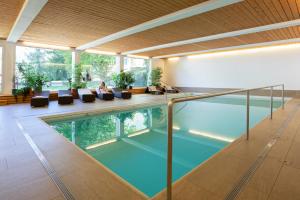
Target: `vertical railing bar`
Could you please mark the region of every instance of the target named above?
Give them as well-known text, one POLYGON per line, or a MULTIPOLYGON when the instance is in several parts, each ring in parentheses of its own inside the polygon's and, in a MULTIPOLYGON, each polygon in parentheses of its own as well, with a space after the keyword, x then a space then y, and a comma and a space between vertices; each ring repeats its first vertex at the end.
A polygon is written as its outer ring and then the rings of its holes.
POLYGON ((273 86, 271 86, 270 89, 271 89, 270 92, 270 119, 273 119, 273 86))
POLYGON ((246 114, 246 120, 247 136, 247 140, 249 140, 249 129, 250 113, 250 92, 251 91, 247 90, 247 95, 246 104, 247 108, 245 109, 247 109, 246 114))
POLYGON ((168 147, 167 152, 168 150, 167 161, 167 200, 172 200, 172 150, 173 142, 172 138, 173 124, 173 103, 171 100, 168 104, 168 141, 168 147))
POLYGON ((285 93, 284 89, 285 91, 284 84, 282 84, 282 109, 284 109, 284 105, 285 101, 284 103, 285 99, 285 96, 284 91, 285 93))

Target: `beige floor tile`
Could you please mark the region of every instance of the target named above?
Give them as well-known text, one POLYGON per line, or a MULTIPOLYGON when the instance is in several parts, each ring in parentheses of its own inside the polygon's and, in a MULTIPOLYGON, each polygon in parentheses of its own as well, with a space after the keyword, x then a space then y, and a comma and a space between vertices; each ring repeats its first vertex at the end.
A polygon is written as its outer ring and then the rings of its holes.
POLYGON ((37 179, 22 185, 18 185, 18 184, 2 192, 0 192, 0 199, 11 200, 21 200, 19 199, 26 200, 51 200, 55 198, 60 195, 60 192, 49 177, 45 177, 37 179))
POLYGON ((245 159, 254 161, 255 159, 264 147, 266 146, 267 142, 268 141, 254 140, 250 139, 249 141, 243 140, 238 144, 233 147, 228 151, 231 156, 237 157, 241 159, 245 159))
POLYGON ((40 162, 34 162, 26 164, 21 167, 5 170, 4 172, 0 173, 0 193, 9 189, 18 186, 16 185, 21 185, 26 184, 35 180, 43 177, 48 176, 40 162))
POLYGON ((262 193, 263 194, 268 194, 270 193, 278 175, 283 164, 283 162, 281 162, 276 159, 266 158, 259 168, 256 171, 249 181, 246 186, 246 188, 250 187, 262 193))
POLYGON ((26 151, 24 152, 20 152, 19 154, 11 155, 6 156, 6 158, 8 169, 19 168, 20 168, 27 165, 36 162, 34 163, 38 163, 40 162, 38 158, 33 152, 34 151, 26 151))
POLYGON ((65 198, 61 195, 58 196, 50 200, 65 200, 65 198))
MULTIPOLYGON (((202 188, 190 183, 186 181, 180 181, 180 183, 173 185, 173 187, 172 196, 174 200, 193 200, 197 199, 206 200, 218 200, 221 198, 210 192, 202 188)), ((166 190, 163 191, 153 198, 153 200, 166 200, 166 190)))
POLYGON ((62 176, 61 178, 65 185, 69 188, 70 192, 74 195, 75 199, 108 199, 115 200, 113 199, 120 200, 118 199, 138 200, 147 199, 137 193, 132 191, 129 187, 119 182, 113 181, 110 176, 106 179, 100 176, 97 173, 93 174, 89 173, 81 174, 77 174, 72 173, 62 176))
POLYGON ((300 179, 300 171, 299 169, 291 168, 293 167, 284 166, 281 171, 272 191, 269 200, 275 199, 294 200, 299 200, 300 198, 300 185, 299 187, 300 179))
POLYGON ((176 187, 174 187, 173 195, 173 199, 176 200, 192 200, 196 199, 207 200, 216 200, 220 199, 220 198, 211 192, 200 187, 194 185, 194 184, 184 181, 176 187))
POLYGON ((268 198, 268 194, 266 193, 264 193, 250 187, 251 186, 246 186, 244 190, 242 190, 236 199, 237 200, 267 200, 268 198))
POLYGON ((284 161, 285 158, 287 154, 292 143, 292 141, 288 140, 278 140, 271 149, 268 154, 268 157, 272 158, 277 159, 280 161, 284 161))
POLYGON ((291 146, 291 147, 287 155, 286 159, 287 165, 292 167, 300 169, 300 155, 299 157, 300 149, 300 142, 294 142, 291 146))
POLYGON ((4 158, 0 158, 0 173, 2 173, 6 170, 8 169, 7 160, 4 158))
POLYGON ((248 169, 250 163, 248 161, 239 159, 235 157, 227 157, 221 156, 223 157, 217 157, 210 160, 192 173, 187 176, 185 179, 196 186, 203 188, 221 197, 225 197, 235 184, 240 178, 243 173, 248 169))

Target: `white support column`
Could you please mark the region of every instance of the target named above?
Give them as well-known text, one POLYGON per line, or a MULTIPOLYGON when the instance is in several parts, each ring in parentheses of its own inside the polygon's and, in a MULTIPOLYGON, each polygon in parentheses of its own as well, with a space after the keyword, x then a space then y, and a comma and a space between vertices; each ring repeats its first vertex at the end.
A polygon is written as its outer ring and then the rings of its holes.
POLYGON ((120 54, 119 53, 116 57, 116 59, 117 73, 118 73, 124 70, 124 60, 125 56, 120 54))
POLYGON ((15 68, 16 50, 16 45, 17 44, 4 41, 1 41, 0 44, 3 48, 3 56, 2 71, 3 69, 2 78, 3 89, 2 92, 4 94, 11 94, 11 92, 13 88, 13 80, 15 72, 15 68))
POLYGON ((72 82, 74 82, 75 76, 74 77, 75 73, 75 66, 78 64, 80 64, 80 53, 82 52, 74 49, 72 52, 72 82))
POLYGON ((118 116, 116 119, 116 137, 119 138, 124 136, 124 123, 118 116))
POLYGON ((73 144, 76 144, 76 127, 75 123, 77 122, 73 121, 71 123, 71 132, 72 136, 71 134, 71 140, 73 144))
POLYGON ((152 118, 153 120, 152 115, 152 108, 148 108, 147 110, 148 118, 148 128, 151 129, 152 129, 153 123, 153 122, 152 118))

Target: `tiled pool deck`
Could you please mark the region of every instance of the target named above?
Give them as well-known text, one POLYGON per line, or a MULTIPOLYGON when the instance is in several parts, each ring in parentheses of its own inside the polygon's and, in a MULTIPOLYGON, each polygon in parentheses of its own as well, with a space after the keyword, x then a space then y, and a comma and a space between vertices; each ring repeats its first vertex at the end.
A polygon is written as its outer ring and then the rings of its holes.
MULTIPOLYGON (((134 95, 131 100, 116 100, 109 102, 97 100, 96 103, 86 104, 76 101, 74 105, 66 106, 60 106, 55 102, 51 102, 48 108, 41 108, 33 109, 27 104, 0 107, 0 199, 7 200, 18 199, 27 200, 57 200, 64 199, 61 193, 48 175, 45 169, 25 138, 23 132, 27 133, 32 138, 75 199, 148 199, 144 195, 121 180, 58 134, 41 120, 37 117, 78 112, 98 112, 140 106, 165 103, 167 99, 163 96, 141 95, 134 95), (22 132, 18 123, 24 128, 22 132)), ((251 130, 250 140, 240 139, 175 183, 173 190, 174 199, 224 199, 237 182, 248 169, 268 142, 280 131, 282 134, 257 170, 239 194, 238 199, 294 199, 300 199, 300 153, 300 109, 300 99, 293 99, 287 103, 285 111, 280 109, 274 113, 273 120, 266 119, 251 130)), ((165 199, 165 191, 152 198, 155 199, 165 199)))

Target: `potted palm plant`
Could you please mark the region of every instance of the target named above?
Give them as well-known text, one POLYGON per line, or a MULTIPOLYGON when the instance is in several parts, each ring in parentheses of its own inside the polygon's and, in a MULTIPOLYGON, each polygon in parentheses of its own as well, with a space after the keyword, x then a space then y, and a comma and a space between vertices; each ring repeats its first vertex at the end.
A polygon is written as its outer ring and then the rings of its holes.
POLYGON ((150 75, 151 82, 151 86, 153 86, 160 87, 161 85, 162 72, 161 68, 157 67, 155 68, 153 68, 150 75))
POLYGON ((123 89, 125 90, 126 89, 132 85, 135 81, 133 74, 134 73, 129 72, 125 72, 123 71, 118 74, 113 74, 112 79, 116 88, 123 89))

